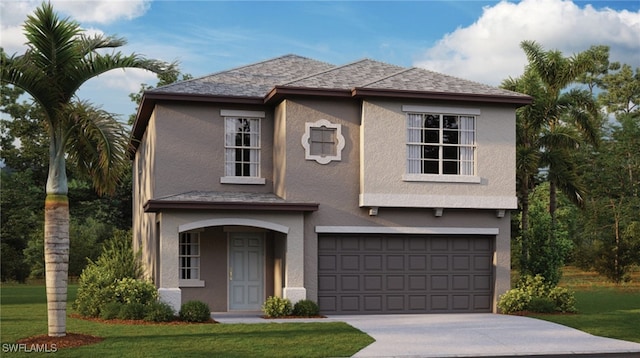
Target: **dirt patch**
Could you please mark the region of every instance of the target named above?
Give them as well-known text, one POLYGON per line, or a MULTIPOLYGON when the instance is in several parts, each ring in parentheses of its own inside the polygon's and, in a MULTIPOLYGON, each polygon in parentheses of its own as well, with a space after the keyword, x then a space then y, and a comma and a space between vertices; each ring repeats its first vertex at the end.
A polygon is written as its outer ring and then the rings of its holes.
POLYGON ((83 346, 98 343, 104 340, 104 338, 90 335, 73 333, 67 333, 66 336, 60 337, 51 337, 47 335, 34 336, 18 340, 17 343, 26 345, 26 349, 32 350, 32 347, 43 349, 47 349, 49 351, 56 351, 60 349, 83 346))

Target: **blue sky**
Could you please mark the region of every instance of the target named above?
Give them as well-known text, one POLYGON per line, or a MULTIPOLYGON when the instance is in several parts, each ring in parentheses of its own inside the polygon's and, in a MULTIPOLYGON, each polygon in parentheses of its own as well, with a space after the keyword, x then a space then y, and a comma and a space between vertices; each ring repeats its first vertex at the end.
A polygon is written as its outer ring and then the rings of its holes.
MULTIPOLYGON (((125 37, 129 42, 122 52, 135 52, 166 61, 179 61, 181 70, 196 77, 279 56, 292 53, 340 65, 364 58, 370 58, 398 65, 421 67, 497 86, 506 77, 520 75, 526 61, 518 44, 523 40, 536 40, 548 49, 558 49, 569 55, 599 44, 611 46, 611 60, 640 66, 640 0, 616 1, 525 0, 521 1, 289 1, 169 1, 127 0, 53 1, 54 8, 63 16, 76 19, 86 31, 125 37)), ((126 118, 136 110, 128 97, 129 93, 136 92, 141 83, 155 84, 154 75, 140 71, 113 71, 86 83, 78 95, 126 118)), ((20 25, 40 1, 3 0, 0 4, 1 30, 0 44, 9 54, 24 52, 20 25)))

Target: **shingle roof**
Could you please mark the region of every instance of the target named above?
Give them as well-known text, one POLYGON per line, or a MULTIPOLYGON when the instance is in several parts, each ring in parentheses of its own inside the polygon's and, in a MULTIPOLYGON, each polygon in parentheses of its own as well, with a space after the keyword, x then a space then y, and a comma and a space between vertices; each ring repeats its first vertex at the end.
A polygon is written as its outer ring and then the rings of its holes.
POLYGON ((286 83, 295 79, 326 70, 334 67, 333 65, 315 60, 295 55, 286 55, 277 58, 221 72, 198 78, 176 83, 150 90, 155 93, 175 93, 222 96, 264 97, 275 85, 286 83))
POLYGON ((368 59, 364 59, 350 64, 334 68, 286 83, 280 85, 284 87, 290 86, 295 87, 301 87, 331 89, 351 89, 355 87, 359 87, 372 81, 390 76, 406 69, 402 67, 368 59))
POLYGON ((479 83, 419 68, 408 68, 369 59, 365 59, 338 67, 327 63, 295 55, 286 55, 277 58, 216 73, 206 76, 176 83, 150 90, 150 93, 163 93, 264 98, 275 87, 286 88, 329 89, 350 90, 356 88, 402 91, 518 97, 528 97, 521 94, 479 83))
POLYGON ((283 203, 287 201, 273 193, 237 192, 198 191, 191 191, 189 192, 166 196, 154 199, 158 201, 189 201, 212 202, 244 202, 267 203, 283 203))
POLYGON ((156 212, 164 210, 255 210, 280 211, 314 211, 318 210, 318 204, 309 202, 296 202, 288 201, 272 193, 227 192, 205 191, 192 191, 184 193, 172 195, 150 200, 145 203, 144 208, 145 212, 156 212))
POLYGON ((390 89, 408 91, 450 93, 467 94, 505 96, 526 96, 521 94, 495 87, 435 72, 420 68, 414 67, 388 77, 363 85, 364 88, 379 89, 390 89))

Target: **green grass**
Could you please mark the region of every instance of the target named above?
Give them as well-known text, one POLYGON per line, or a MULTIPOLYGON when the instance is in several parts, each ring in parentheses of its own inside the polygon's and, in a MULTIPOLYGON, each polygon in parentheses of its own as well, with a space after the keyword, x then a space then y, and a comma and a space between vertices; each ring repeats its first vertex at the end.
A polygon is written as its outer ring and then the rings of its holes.
MULTIPOLYGON (((178 356, 199 357, 248 357, 329 357, 350 356, 373 342, 372 338, 360 331, 344 323, 330 322, 296 323, 165 325, 160 324, 144 325, 112 324, 85 320, 69 317, 67 323, 68 332, 88 334, 105 338, 105 340, 95 345, 59 350, 55 355, 62 357, 85 357, 89 356, 104 357, 174 357, 178 356)), ((0 331, 0 343, 13 343, 18 339, 46 333, 46 303, 44 286, 24 285, 2 285, 1 292, 0 331)), ((69 299, 74 299, 78 287, 72 284, 69 288, 69 299)), ((37 357, 39 353, 30 353, 37 357)))
POLYGON ((595 273, 582 271, 573 267, 567 267, 564 271, 560 286, 574 290, 577 302, 578 314, 570 315, 535 315, 534 317, 572 327, 595 335, 631 341, 640 343, 640 273, 637 269, 631 274, 632 281, 618 285, 608 282, 603 278, 595 273))

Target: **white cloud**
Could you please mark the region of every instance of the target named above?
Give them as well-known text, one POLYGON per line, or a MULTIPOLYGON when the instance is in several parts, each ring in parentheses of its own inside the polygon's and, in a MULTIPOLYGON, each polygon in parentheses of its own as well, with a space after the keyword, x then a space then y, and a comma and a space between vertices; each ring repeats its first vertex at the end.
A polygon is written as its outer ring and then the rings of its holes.
POLYGON ((419 56, 415 62, 415 66, 498 86, 503 79, 510 76, 515 77, 521 75, 527 60, 519 45, 522 40, 535 40, 547 50, 558 49, 568 56, 587 49, 592 45, 607 45, 611 47, 610 60, 640 66, 640 12, 618 11, 607 9, 596 9, 589 5, 581 8, 571 1, 557 0, 524 0, 518 3, 501 2, 493 6, 485 7, 482 16, 473 24, 448 34, 419 56))
MULTIPOLYGON (((126 120, 128 115, 136 112, 135 104, 129 100, 128 95, 139 91, 141 83, 155 85, 157 78, 154 74, 148 71, 133 69, 110 71, 90 80, 82 86, 76 94, 81 98, 90 100, 110 112, 114 112, 120 115, 122 120, 126 120)), ((61 18, 68 17, 80 23, 87 35, 106 34, 99 26, 121 19, 127 20, 142 15, 149 9, 149 0, 114 0, 65 1, 51 0, 54 8, 61 18)), ((41 0, 23 0, 19 1, 0 1, 0 44, 9 55, 23 53, 26 49, 22 26, 27 17, 41 4, 41 0)), ((128 46, 119 49, 126 53, 134 52, 127 50, 128 46)))
POLYGON ((143 15, 150 7, 150 0, 94 0, 80 1, 58 0, 51 1, 56 10, 67 14, 77 21, 94 23, 107 24, 117 20, 124 19, 130 20, 143 15))
MULTIPOLYGON (((83 23, 105 24, 122 19, 132 19, 143 15, 150 8, 150 0, 82 0, 78 1, 62 0, 50 0, 54 8, 61 18, 69 17, 74 20, 83 23)), ((41 0, 23 0, 19 1, 1 1, 0 6, 0 44, 9 55, 24 52, 26 39, 23 34, 22 25, 29 15, 41 4, 41 0)), ((102 32, 99 30, 92 30, 93 33, 102 32)))
POLYGON ((127 94, 137 92, 139 91, 141 83, 154 84, 157 82, 157 78, 155 74, 149 71, 131 68, 129 69, 115 69, 100 75, 89 81, 99 81, 101 86, 108 88, 117 89, 123 91, 127 94))

